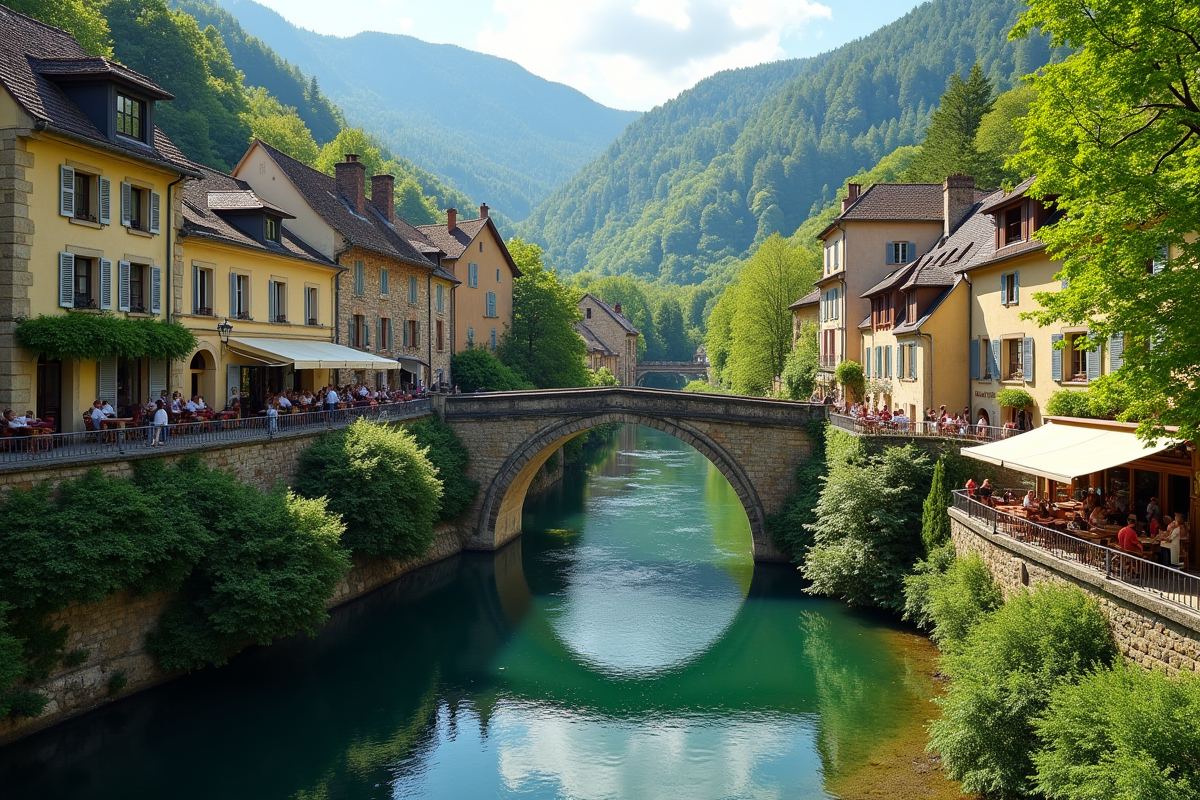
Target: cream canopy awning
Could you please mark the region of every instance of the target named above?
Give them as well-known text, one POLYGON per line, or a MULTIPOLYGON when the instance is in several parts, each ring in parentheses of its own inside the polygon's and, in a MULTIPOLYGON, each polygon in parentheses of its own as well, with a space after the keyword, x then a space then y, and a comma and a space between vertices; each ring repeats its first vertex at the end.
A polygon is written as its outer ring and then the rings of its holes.
POLYGON ((961 450, 962 455, 1063 483, 1070 483, 1074 478, 1114 467, 1164 451, 1179 444, 1175 439, 1158 439, 1154 446, 1149 446, 1132 432, 1078 425, 1050 423, 1031 431, 998 441, 961 450))
POLYGON ((283 364, 292 364, 295 369, 359 369, 382 370, 399 369, 398 361, 378 356, 326 341, 261 338, 233 338, 229 339, 229 348, 251 357, 283 364))

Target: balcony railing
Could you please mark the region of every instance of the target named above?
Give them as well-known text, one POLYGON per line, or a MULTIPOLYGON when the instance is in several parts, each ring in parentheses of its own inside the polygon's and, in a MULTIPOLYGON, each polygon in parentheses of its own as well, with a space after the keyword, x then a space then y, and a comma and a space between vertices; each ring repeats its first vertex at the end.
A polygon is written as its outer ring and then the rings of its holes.
POLYGON ((958 439, 970 442, 989 442, 1012 437, 1023 432, 1022 430, 980 425, 957 425, 918 421, 903 423, 863 420, 847 415, 834 413, 830 415, 830 424, 858 435, 877 436, 927 437, 958 439))
MULTIPOLYGON (((203 449, 250 440, 269 440, 278 436, 307 431, 344 428, 359 419, 386 422, 430 414, 430 400, 425 398, 372 406, 350 407, 336 410, 286 414, 275 417, 257 416, 242 418, 181 423, 166 426, 165 443, 154 448, 163 453, 203 449)), ((33 429, 18 429, 14 435, 0 438, 0 469, 18 467, 34 462, 84 461, 141 452, 163 435, 153 426, 141 426, 72 433, 37 432, 33 429)))
POLYGON ((1193 611, 1200 610, 1200 575, 1196 575, 1117 549, 1086 540, 1067 531, 1062 531, 989 506, 968 496, 966 490, 954 490, 954 507, 993 532, 1039 548, 1060 559, 1074 563, 1103 574, 1106 579, 1116 581, 1193 611))

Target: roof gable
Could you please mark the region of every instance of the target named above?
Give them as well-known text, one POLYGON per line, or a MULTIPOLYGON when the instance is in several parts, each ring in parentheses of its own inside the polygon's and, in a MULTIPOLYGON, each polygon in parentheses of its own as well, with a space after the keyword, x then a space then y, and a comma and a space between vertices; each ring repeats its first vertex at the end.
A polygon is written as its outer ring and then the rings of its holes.
POLYGON ((431 224, 411 226, 442 252, 446 260, 458 260, 484 231, 488 231, 498 246, 514 277, 521 277, 521 272, 513 260, 507 247, 494 222, 488 216, 457 221, 455 231, 449 231, 447 224, 431 224))
POLYGON ((640 335, 640 333, 623 314, 617 312, 614 308, 590 293, 585 293, 580 302, 590 299, 597 307, 608 315, 622 327, 629 334, 640 335))

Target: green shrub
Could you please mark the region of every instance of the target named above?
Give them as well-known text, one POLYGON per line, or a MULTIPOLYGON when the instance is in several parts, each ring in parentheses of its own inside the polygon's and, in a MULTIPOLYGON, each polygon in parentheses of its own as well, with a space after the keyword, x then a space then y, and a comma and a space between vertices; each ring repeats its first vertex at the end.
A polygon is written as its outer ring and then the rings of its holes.
POLYGON ((802 563, 813 542, 813 533, 809 526, 816 522, 815 511, 827 472, 826 445, 826 422, 813 422, 807 427, 814 446, 809 458, 797 466, 795 473, 797 491, 785 499, 780 512, 768 515, 765 521, 766 527, 774 542, 795 562, 802 563))
POLYGON ((904 601, 903 618, 912 622, 924 630, 931 630, 934 625, 929 596, 935 583, 939 583, 943 575, 956 560, 956 553, 952 544, 948 543, 928 553, 926 558, 917 562, 909 575, 904 578, 904 601))
POLYGON ((786 398, 793 400, 808 400, 814 389, 819 368, 819 350, 817 324, 813 322, 807 322, 801 327, 793 348, 786 359, 781 377, 783 381, 786 398))
POLYGON ((462 392, 491 391, 511 391, 535 388, 530 384, 524 381, 509 367, 504 364, 489 350, 481 346, 469 346, 452 357, 451 364, 451 372, 455 384, 462 392))
POLYGON ((171 361, 184 359, 195 350, 197 341, 193 333, 181 324, 164 320, 128 319, 108 313, 98 314, 64 314, 43 315, 21 322, 14 331, 14 337, 25 348, 50 360, 96 360, 116 356, 127 358, 150 358, 171 361))
POLYGON ((938 460, 934 467, 929 492, 924 502, 922 512, 922 539, 926 553, 930 553, 946 544, 950 538, 950 518, 947 512, 953 500, 946 474, 946 462, 944 457, 938 460))
POLYGON ((438 512, 442 488, 434 468, 412 434, 402 429, 359 420, 346 429, 326 434, 316 440, 301 456, 296 489, 309 498, 327 497, 329 510, 341 516, 346 526, 343 545, 362 555, 405 560, 422 555, 434 542, 433 524, 438 512))
POLYGON ((1048 797, 1063 800, 1194 800, 1200 796, 1200 676, 1193 674, 1170 679, 1164 673, 1118 663, 1110 670, 1097 670, 1083 677, 1077 684, 1062 684, 1053 693, 1047 710, 1035 723, 1044 748, 1034 756, 1037 789, 1048 797))
POLYGON ((809 592, 841 597, 853 605, 875 606, 898 611, 904 607, 903 579, 925 551, 920 537, 921 499, 928 491, 932 470, 927 456, 911 444, 901 448, 887 448, 881 456, 837 462, 828 451, 829 469, 816 508, 816 521, 808 527, 815 537, 802 568, 804 576, 812 582, 809 592))
POLYGON ((127 685, 127 676, 125 670, 118 670, 111 675, 106 683, 106 692, 109 697, 114 697, 120 693, 127 685))
POLYGON ((1088 390, 1079 390, 1064 389, 1055 392, 1051 395, 1046 404, 1045 413, 1052 416, 1082 417, 1091 417, 1091 401, 1088 390))
POLYGON ((62 660, 63 666, 68 667, 80 666, 87 661, 90 655, 89 650, 80 648, 67 653, 62 660))
POLYGON ((865 394, 865 375, 862 365, 857 362, 847 360, 839 363, 835 370, 835 379, 838 384, 844 387, 847 399, 853 401, 861 400, 865 394))
POLYGON ((426 456, 435 468, 442 485, 442 491, 437 521, 442 522, 454 519, 471 506, 479 491, 479 484, 466 477, 470 454, 452 428, 435 415, 410 424, 407 429, 419 446, 427 450, 426 456))
POLYGON ((1036 404, 1028 391, 1018 388, 1008 387, 997 392, 996 397, 997 404, 1003 407, 1008 407, 1020 409, 1030 408, 1036 404))
POLYGON ((682 391, 697 393, 705 393, 729 395, 733 393, 726 388, 714 385, 705 380, 694 380, 689 382, 683 387, 682 391))
POLYGON ((1053 690, 1077 680, 1088 670, 1111 663, 1117 651, 1106 619, 1097 602, 1074 587, 1043 585, 1031 593, 1020 594, 982 620, 967 637, 959 652, 943 658, 943 669, 952 679, 947 693, 938 700, 943 716, 930 724, 931 748, 941 753, 950 776, 962 782, 965 791, 1005 797, 1019 797, 1032 789, 1032 755, 1037 745, 1034 720, 1045 710, 1053 690))
POLYGON ((986 616, 1000 607, 1004 601, 999 589, 986 565, 977 554, 972 553, 968 557, 956 559, 938 579, 933 581, 928 594, 928 614, 933 623, 931 637, 945 652, 956 652, 962 647, 971 632, 986 616))

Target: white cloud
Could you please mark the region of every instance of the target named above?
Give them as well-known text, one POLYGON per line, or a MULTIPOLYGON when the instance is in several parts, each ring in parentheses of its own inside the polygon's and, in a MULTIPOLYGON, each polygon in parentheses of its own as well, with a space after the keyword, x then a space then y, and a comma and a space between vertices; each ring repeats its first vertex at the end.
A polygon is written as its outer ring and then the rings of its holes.
POLYGON ((493 10, 499 22, 486 25, 477 36, 476 46, 483 51, 511 59, 540 76, 572 85, 605 104, 624 108, 643 109, 664 102, 701 79, 723 69, 743 67, 785 57, 783 39, 799 33, 813 20, 831 18, 831 8, 813 0, 568 0, 495 0, 493 10))

